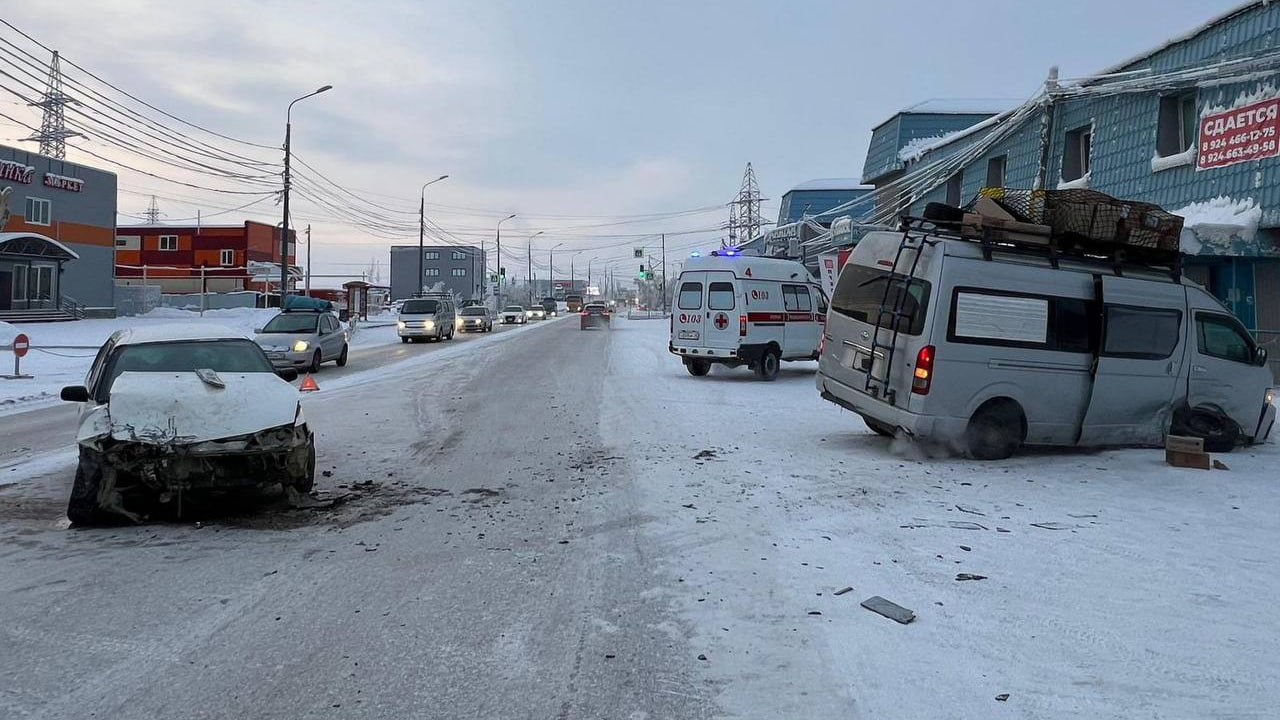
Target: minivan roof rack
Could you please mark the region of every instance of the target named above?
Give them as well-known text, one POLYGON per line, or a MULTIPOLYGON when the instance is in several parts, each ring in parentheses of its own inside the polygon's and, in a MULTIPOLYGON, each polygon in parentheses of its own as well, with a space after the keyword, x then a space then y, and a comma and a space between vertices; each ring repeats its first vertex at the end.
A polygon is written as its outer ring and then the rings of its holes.
POLYGON ((900 228, 906 237, 913 231, 981 244, 984 259, 991 260, 994 252, 1045 257, 1056 270, 1062 258, 1108 265, 1117 276, 1129 267, 1169 272, 1175 282, 1181 278, 1182 260, 1179 243, 1184 219, 1149 203, 1121 200, 1092 190, 1019 190, 1003 188, 984 188, 974 200, 962 208, 929 202, 922 217, 903 216, 900 228))

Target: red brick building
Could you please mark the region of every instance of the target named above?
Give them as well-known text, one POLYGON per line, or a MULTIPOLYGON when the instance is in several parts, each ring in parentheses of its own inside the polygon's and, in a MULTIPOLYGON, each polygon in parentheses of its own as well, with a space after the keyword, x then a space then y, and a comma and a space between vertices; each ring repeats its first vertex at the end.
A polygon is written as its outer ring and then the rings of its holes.
MULTIPOLYGON (((115 276, 117 285, 159 285, 164 293, 193 293, 202 291, 202 267, 204 289, 210 292, 227 292, 245 290, 277 292, 279 283, 280 244, 277 227, 246 220, 242 225, 221 225, 179 226, 162 224, 118 227, 115 240, 115 276)), ((290 230, 288 264, 296 272, 296 234, 290 230)))

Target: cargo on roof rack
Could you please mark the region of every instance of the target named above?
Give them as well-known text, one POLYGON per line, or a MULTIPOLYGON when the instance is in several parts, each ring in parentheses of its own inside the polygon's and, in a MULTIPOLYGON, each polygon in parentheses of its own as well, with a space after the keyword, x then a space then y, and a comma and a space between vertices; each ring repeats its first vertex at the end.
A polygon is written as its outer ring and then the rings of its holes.
POLYGON ((1087 190, 1029 190, 1002 188, 984 188, 974 200, 962 209, 936 202, 928 204, 923 218, 904 218, 904 229, 921 222, 932 224, 939 233, 977 242, 996 249, 1017 248, 1034 250, 1055 258, 1066 256, 1106 260, 1118 267, 1125 265, 1160 267, 1179 275, 1181 266, 1180 239, 1184 219, 1150 203, 1118 199, 1099 192, 1087 190))

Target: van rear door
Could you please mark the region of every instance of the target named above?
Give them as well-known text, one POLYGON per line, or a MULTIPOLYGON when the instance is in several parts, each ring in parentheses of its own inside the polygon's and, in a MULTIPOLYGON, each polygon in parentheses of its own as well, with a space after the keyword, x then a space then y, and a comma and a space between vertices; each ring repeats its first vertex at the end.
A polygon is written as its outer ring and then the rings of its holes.
POLYGON ((676 308, 672 315, 673 332, 672 343, 678 347, 702 348, 704 343, 706 278, 707 272, 683 272, 679 278, 676 290, 676 308))
POLYGON ((722 271, 707 271, 706 275, 706 310, 703 320, 704 347, 720 349, 734 349, 738 347, 740 335, 737 308, 737 284, 732 272, 722 271))
POLYGON ((1187 316, 1185 288, 1180 285, 1104 275, 1101 280, 1103 306, 1101 342, 1094 372, 1093 385, 1081 432, 1080 445, 1160 444, 1168 427, 1186 352, 1186 324, 1192 320, 1187 316))

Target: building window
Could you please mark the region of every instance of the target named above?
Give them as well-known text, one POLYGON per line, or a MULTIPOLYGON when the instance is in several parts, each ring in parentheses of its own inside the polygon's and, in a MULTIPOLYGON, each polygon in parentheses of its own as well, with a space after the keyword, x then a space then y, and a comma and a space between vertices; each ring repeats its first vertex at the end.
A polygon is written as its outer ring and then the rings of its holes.
POLYGON ((464 251, 453 251, 451 256, 453 260, 464 260, 468 257, 464 251))
POLYGON ((440 271, 439 268, 426 268, 424 271, 424 277, 434 277, 439 276, 440 271))
POLYGON ((25 221, 29 224, 46 226, 51 225, 51 205, 50 200, 32 197, 26 198, 26 214, 25 221))
POLYGON ((454 277, 465 277, 467 273, 465 268, 453 268, 450 274, 454 277))
POLYGON ((220 266, 229 267, 235 265, 235 253, 233 249, 222 249, 220 252, 220 266))
POLYGON ((949 179, 946 186, 946 204, 955 207, 959 207, 962 203, 963 181, 963 170, 960 170, 949 179))
POLYGON ((439 253, 436 251, 425 251, 423 254, 423 258, 426 260, 439 260, 439 253))
POLYGON ((162 251, 176 251, 178 244, 177 242, 178 238, 176 235, 160 235, 158 238, 158 249, 162 251))
POLYGON ((1065 138, 1061 180, 1068 182, 1078 180, 1089 174, 1091 167, 1092 124, 1067 132, 1065 138))
POLYGON ((1193 91, 1160 97, 1158 122, 1157 145, 1157 153, 1161 158, 1180 154, 1190 149, 1195 142, 1198 126, 1198 117, 1196 109, 1196 93, 1193 91))
POLYGON ((987 174, 985 186, 991 188, 1001 188, 1005 187, 1006 177, 1007 155, 1002 155, 988 159, 987 174))

